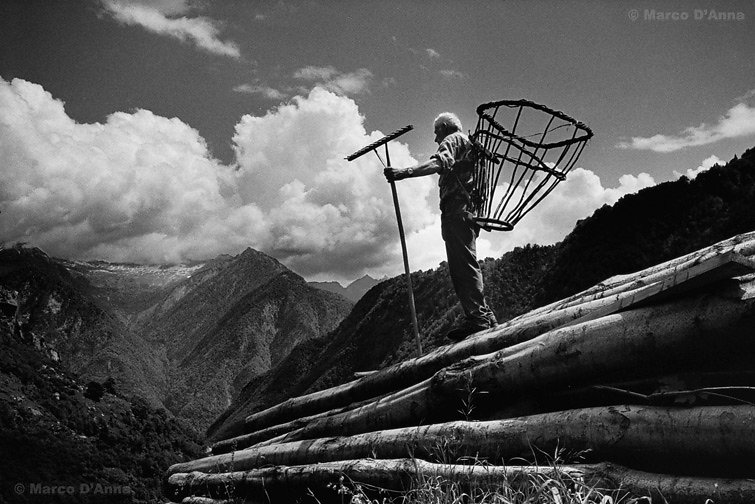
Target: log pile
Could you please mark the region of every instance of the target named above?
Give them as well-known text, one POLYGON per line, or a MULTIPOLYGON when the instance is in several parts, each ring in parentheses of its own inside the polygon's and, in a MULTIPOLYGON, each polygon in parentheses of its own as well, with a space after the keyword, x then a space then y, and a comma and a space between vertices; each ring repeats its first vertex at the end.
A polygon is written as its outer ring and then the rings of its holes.
POLYGON ((360 377, 350 383, 292 399, 245 418, 244 434, 213 444, 211 456, 169 467, 166 477, 166 493, 177 502, 218 502, 238 496, 264 500, 277 492, 290 496, 347 479, 386 489, 406 489, 419 479, 430 477, 494 485, 525 474, 551 472, 554 466, 520 465, 523 458, 537 463, 538 454, 579 455, 581 463, 558 466, 562 473, 600 487, 621 488, 665 502, 755 502, 755 288, 755 233, 748 233, 640 272, 611 278, 579 294, 538 309, 461 342, 360 377))

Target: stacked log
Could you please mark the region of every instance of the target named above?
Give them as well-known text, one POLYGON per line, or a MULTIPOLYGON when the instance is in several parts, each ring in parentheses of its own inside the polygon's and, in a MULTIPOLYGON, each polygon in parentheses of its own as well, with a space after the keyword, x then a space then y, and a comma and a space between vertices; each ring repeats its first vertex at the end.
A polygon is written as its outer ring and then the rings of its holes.
POLYGON ((729 502, 753 502, 755 469, 755 333, 755 233, 749 233, 637 273, 612 278, 581 293, 529 313, 458 343, 370 374, 343 385, 290 400, 246 418, 244 434, 215 443, 210 457, 172 466, 168 471, 167 488, 174 499, 193 497, 226 498, 216 489, 233 487, 239 496, 279 487, 288 491, 330 483, 344 477, 386 488, 406 488, 410 480, 431 473, 451 480, 460 475, 500 482, 501 477, 534 470, 509 465, 535 453, 555 453, 559 448, 582 453, 589 464, 563 466, 566 474, 601 485, 609 483, 677 503, 722 498, 729 502), (464 465, 468 459, 485 465, 464 465))

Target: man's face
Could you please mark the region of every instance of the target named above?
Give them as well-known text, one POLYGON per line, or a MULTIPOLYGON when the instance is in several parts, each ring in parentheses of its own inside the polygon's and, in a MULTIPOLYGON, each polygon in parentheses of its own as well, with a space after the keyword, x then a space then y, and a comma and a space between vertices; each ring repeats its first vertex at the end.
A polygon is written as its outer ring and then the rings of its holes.
POLYGON ((434 130, 435 138, 434 140, 436 144, 440 144, 445 137, 447 136, 447 132, 445 127, 443 125, 439 124, 434 126, 434 130))

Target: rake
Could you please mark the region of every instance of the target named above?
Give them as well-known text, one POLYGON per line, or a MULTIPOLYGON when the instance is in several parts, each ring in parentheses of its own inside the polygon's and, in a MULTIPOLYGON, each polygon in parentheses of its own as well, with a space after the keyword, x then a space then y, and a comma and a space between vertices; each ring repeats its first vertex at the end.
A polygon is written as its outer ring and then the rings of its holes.
MULTIPOLYGON (((402 250, 408 299, 412 322, 413 332, 417 345, 419 356, 423 354, 420 338, 416 313, 411 276, 409 266, 405 234, 402 221, 399 203, 395 182, 391 180, 390 184, 398 226, 399 234, 402 250)), ((346 161, 352 161, 369 152, 375 152, 382 165, 386 167, 391 165, 388 147, 388 142, 397 138, 413 129, 413 125, 408 125, 391 133, 346 157, 346 161), (386 159, 384 163, 377 149, 384 146, 386 159)))

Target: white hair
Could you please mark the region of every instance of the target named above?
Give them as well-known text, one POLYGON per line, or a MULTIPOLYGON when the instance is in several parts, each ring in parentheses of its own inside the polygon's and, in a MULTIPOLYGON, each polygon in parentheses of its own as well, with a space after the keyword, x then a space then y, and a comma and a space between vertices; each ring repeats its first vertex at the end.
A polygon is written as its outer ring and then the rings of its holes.
POLYGON ((434 122, 434 127, 441 125, 445 128, 454 131, 462 131, 462 125, 460 120, 458 116, 453 113, 449 112, 443 112, 437 116, 434 122))

